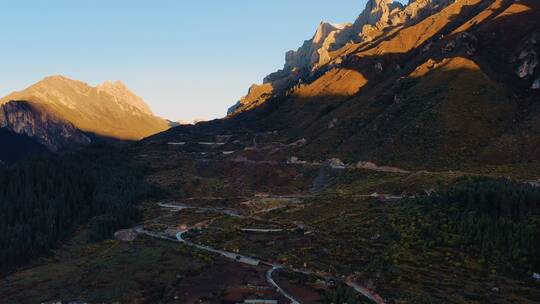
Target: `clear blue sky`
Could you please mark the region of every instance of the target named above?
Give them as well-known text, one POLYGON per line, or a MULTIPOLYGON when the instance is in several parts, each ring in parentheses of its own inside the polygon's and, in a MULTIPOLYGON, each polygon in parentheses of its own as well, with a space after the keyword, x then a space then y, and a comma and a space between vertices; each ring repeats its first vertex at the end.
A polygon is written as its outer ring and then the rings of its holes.
POLYGON ((59 74, 95 85, 106 80, 122 80, 137 94, 144 98, 156 114, 172 120, 222 117, 228 107, 245 94, 252 83, 260 83, 264 76, 282 67, 285 51, 299 47, 304 40, 311 37, 320 21, 341 22, 352 22, 364 7, 366 0, 140 0, 100 0, 86 1, 64 0, 0 0, 0 95, 4 96, 13 91, 22 89, 46 76, 59 74))

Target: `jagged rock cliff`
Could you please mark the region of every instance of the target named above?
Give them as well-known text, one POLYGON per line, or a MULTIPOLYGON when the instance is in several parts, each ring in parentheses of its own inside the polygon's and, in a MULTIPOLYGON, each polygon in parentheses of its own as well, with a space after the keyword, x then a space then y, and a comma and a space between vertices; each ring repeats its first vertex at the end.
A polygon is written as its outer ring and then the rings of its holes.
POLYGON ((287 52, 284 70, 286 71, 296 69, 311 69, 316 66, 326 63, 330 60, 330 56, 329 52, 333 50, 338 45, 344 45, 349 39, 345 33, 351 28, 352 24, 334 24, 325 22, 321 22, 313 38, 304 42, 303 46, 296 51, 291 51, 287 52))
POLYGON ((445 7, 453 1, 447 0, 412 0, 407 6, 403 6, 400 2, 389 0, 370 0, 358 18, 352 23, 341 24, 321 23, 314 36, 311 40, 306 41, 303 46, 296 51, 287 52, 284 70, 301 69, 305 68, 312 71, 317 68, 331 61, 330 53, 339 49, 349 43, 369 42, 381 36, 384 32, 399 27, 409 25, 422 19, 445 7))
POLYGON ((42 144, 52 151, 83 145, 88 145, 91 141, 89 137, 68 122, 56 117, 48 111, 38 105, 23 101, 12 101, 5 104, 0 107, 0 127, 18 134, 24 134, 42 144))
POLYGON ((301 82, 303 78, 312 76, 321 70, 342 62, 337 53, 347 45, 369 43, 384 35, 420 21, 451 4, 454 0, 412 0, 405 6, 399 2, 390 0, 369 0, 362 12, 353 23, 336 24, 325 22, 321 22, 313 37, 305 42, 298 50, 287 52, 283 69, 269 75, 265 78, 262 86, 255 85, 251 87, 247 95, 240 100, 236 105, 229 108, 228 115, 251 109, 267 99, 269 94, 282 91, 297 83, 301 82))

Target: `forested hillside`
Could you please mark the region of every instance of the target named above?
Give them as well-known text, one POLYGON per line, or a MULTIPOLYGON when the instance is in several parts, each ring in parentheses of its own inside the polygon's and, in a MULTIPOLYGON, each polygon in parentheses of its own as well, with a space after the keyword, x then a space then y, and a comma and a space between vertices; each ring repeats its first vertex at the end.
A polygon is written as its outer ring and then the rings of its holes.
POLYGON ((482 264, 495 266, 500 269, 522 273, 531 273, 540 267, 540 189, 531 185, 504 179, 474 178, 463 178, 448 188, 430 196, 421 197, 404 202, 402 213, 392 220, 395 231, 401 243, 415 244, 428 251, 438 248, 458 248, 463 252, 475 257, 482 264))
POLYGON ((0 128, 0 142, 7 143, 10 144, 3 145, 0 151, 0 161, 6 164, 10 164, 16 161, 16 160, 23 159, 31 155, 39 153, 43 153, 47 151, 46 147, 38 143, 38 142, 27 136, 22 134, 17 134, 8 130, 4 128, 0 128))
POLYGON ((142 172, 124 165, 126 160, 121 149, 99 145, 80 152, 62 156, 56 155, 28 160, 10 168, 5 168, 0 171, 0 247, 0 269, 5 270, 29 261, 29 259, 46 253, 72 235, 75 228, 82 225, 88 224, 90 228, 89 241, 97 241, 110 236, 118 228, 134 224, 138 216, 134 202, 150 190, 139 181, 142 172))

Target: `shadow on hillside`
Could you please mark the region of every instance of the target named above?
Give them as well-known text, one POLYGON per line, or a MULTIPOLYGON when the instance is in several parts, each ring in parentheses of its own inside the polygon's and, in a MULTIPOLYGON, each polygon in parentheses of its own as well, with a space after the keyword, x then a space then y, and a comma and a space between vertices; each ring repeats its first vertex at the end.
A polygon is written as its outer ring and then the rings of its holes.
MULTIPOLYGON (((515 23, 530 16, 528 12, 505 16, 495 20, 491 18, 477 24, 467 32, 478 36, 476 40, 460 33, 450 34, 491 2, 462 8, 467 18, 457 18, 462 15, 453 16, 452 21, 418 47, 408 52, 366 56, 362 57, 348 56, 338 68, 356 71, 367 79, 367 84, 355 95, 325 93, 311 97, 295 96, 286 91, 280 92, 256 108, 226 119, 203 123, 193 126, 182 126, 151 138, 148 142, 157 139, 178 138, 179 134, 203 136, 227 133, 252 133, 278 130, 284 140, 294 141, 306 137, 309 143, 303 150, 306 158, 315 159, 334 156, 349 160, 370 159, 392 164, 455 166, 459 160, 478 160, 480 151, 513 127, 508 122, 515 114, 513 110, 504 110, 502 118, 489 117, 489 100, 475 97, 494 93, 479 86, 468 89, 464 94, 472 94, 464 99, 473 101, 449 112, 448 116, 463 121, 454 121, 449 125, 448 118, 441 117, 439 108, 449 93, 448 85, 444 83, 425 89, 417 97, 410 93, 413 88, 430 73, 420 79, 408 77, 416 68, 431 59, 435 63, 440 62, 445 58, 463 57, 480 66, 479 71, 462 67, 454 71, 444 71, 440 77, 450 82, 464 77, 470 79, 483 78, 486 74, 492 79, 499 80, 491 69, 511 74, 504 65, 491 63, 493 52, 486 52, 487 28, 500 27, 501 33, 497 32, 495 39, 501 35, 515 23), (477 113, 480 103, 486 111, 477 113), (471 47, 476 50, 471 55, 467 52, 471 47), (466 115, 459 119, 459 110, 466 115), (446 48, 450 42, 454 44, 452 48, 446 48), (383 69, 376 67, 380 63, 383 69)), ((310 85, 328 70, 302 79, 303 85, 310 85)), ((528 27, 513 32, 513 39, 518 40, 527 34, 528 27)), ((508 7, 509 3, 491 13, 495 16, 508 7)), ((516 79, 506 79, 503 83, 508 87, 513 87, 508 82, 516 79)), ((463 101, 458 99, 449 104, 459 104, 463 101)), ((528 20, 530 24, 539 24, 537 20, 528 20)))
MULTIPOLYGON (((410 128, 419 120, 405 107, 395 105, 398 93, 407 85, 407 76, 419 66, 430 59, 438 63, 445 58, 464 57, 480 65, 480 71, 471 70, 449 71, 446 78, 451 79, 457 77, 465 72, 485 74, 492 77, 493 73, 488 70, 485 63, 491 54, 483 51, 482 36, 476 41, 461 33, 440 37, 453 31, 465 21, 456 15, 453 20, 430 39, 410 52, 387 54, 357 58, 350 56, 341 64, 339 68, 355 70, 368 79, 367 85, 355 96, 329 95, 325 94, 309 98, 280 94, 276 96, 257 108, 238 115, 233 120, 241 121, 250 128, 275 129, 282 130, 294 138, 306 136, 319 141, 312 149, 313 154, 325 154, 346 157, 371 157, 385 159, 389 161, 400 161, 400 157, 406 150, 423 152, 408 153, 407 159, 417 162, 421 159, 436 160, 438 152, 428 147, 437 141, 444 153, 474 159, 479 150, 507 130, 509 126, 495 120, 493 125, 501 125, 503 129, 497 128, 484 139, 481 134, 476 138, 466 130, 459 130, 464 137, 474 139, 462 145, 468 151, 459 151, 459 147, 444 146, 444 126, 435 127, 438 117, 422 117, 422 115, 434 115, 433 107, 443 99, 442 92, 431 92, 419 104, 429 105, 430 109, 420 109, 416 114, 426 121, 418 127, 410 128), (348 122, 335 130, 329 130, 328 125, 335 117, 348 122), (397 118, 398 124, 392 122, 397 117, 408 117, 409 121, 397 118), (471 46, 477 51, 471 54, 466 53, 471 46), (453 48, 444 49, 450 42, 454 44, 453 48), (383 67, 383 72, 375 66, 380 63, 383 67), (423 51, 427 45, 431 46, 429 51, 423 51)), ((476 32, 492 23, 490 27, 507 27, 530 15, 530 11, 502 17, 494 21, 492 17, 474 26, 476 32)), ((471 17, 487 6, 485 2, 475 6, 464 7, 465 14, 471 17)), ((327 71, 307 79, 303 79, 303 83, 310 84, 327 71)), ((519 39, 527 34, 526 30, 514 32, 514 39, 519 39)), ((497 15, 508 7, 509 1, 502 7, 491 14, 497 15)), ((459 132, 450 136, 459 145, 459 132)), ((490 123, 488 117, 483 117, 485 123, 490 123)), ((511 111, 505 114, 509 117, 513 115, 511 111)), ((500 64, 496 68, 504 69, 500 64)), ((470 118, 469 122, 474 122, 474 118, 470 118)))
POLYGON ((10 143, 3 146, 0 150, 0 167, 2 164, 10 165, 16 162, 36 155, 37 154, 47 153, 48 151, 45 147, 26 135, 22 134, 18 134, 8 130, 5 128, 0 128, 0 142, 5 143, 10 143))

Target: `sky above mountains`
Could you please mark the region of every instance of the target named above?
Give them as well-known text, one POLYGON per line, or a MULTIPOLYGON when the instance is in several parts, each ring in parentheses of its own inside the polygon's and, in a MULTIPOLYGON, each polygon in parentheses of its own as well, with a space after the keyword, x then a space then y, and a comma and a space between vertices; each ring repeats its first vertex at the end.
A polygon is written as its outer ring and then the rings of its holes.
POLYGON ((0 36, 2 40, 0 51, 0 95, 4 96, 15 90, 21 90, 47 76, 59 74, 95 85, 106 80, 121 80, 137 94, 143 97, 157 115, 173 120, 209 119, 223 117, 227 109, 246 93, 251 84, 261 82, 263 77, 283 66, 285 52, 299 47, 304 40, 311 38, 319 22, 323 20, 331 22, 352 22, 364 8, 366 0, 273 0, 269 1, 235 0, 171 0, 149 1, 140 0, 90 1, 70 1, 66 0, 34 1, 27 0, 11 1, 0 0, 2 7, 0 22, 0 36))

